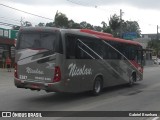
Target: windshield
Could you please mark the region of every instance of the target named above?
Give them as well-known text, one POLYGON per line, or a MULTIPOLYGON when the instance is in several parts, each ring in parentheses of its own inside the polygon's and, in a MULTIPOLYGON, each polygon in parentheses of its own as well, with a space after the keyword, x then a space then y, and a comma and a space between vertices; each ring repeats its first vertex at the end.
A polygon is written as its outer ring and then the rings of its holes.
POLYGON ((40 32, 42 33, 21 33, 19 39, 19 44, 18 49, 23 49, 27 48, 34 49, 41 49, 54 50, 55 48, 56 34, 54 33, 44 33, 40 32))

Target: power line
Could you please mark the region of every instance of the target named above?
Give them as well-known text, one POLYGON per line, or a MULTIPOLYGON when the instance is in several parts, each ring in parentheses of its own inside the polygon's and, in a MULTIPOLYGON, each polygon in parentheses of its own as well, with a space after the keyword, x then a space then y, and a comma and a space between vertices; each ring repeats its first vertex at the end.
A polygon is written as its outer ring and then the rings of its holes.
POLYGON ((75 4, 82 6, 88 6, 86 7, 90 6, 88 3, 88 5, 80 3, 76 1, 76 2, 71 0, 67 0, 67 1, 72 3, 75 4))
MULTIPOLYGON (((97 5, 92 5, 87 2, 88 3, 84 2, 86 3, 83 2, 83 3, 79 1, 69 0, 65 0, 74 4, 80 5, 81 6, 92 7, 96 9, 98 9, 106 13, 107 12, 109 11, 105 9, 104 8, 97 5)), ((103 2, 102 0, 101 3, 103 2)), ((108 21, 109 21, 109 20, 108 19, 108 21)))
POLYGON ((7 24, 0 23, 0 25, 12 27, 11 25, 7 25, 7 24))
POLYGON ((4 17, 0 17, 0 21, 2 21, 14 24, 20 24, 20 21, 19 20, 11 19, 4 17))
POLYGON ((0 22, 0 25, 11 26, 11 27, 14 26, 19 26, 21 25, 17 25, 4 22, 0 22))
POLYGON ((14 10, 25 13, 31 15, 45 19, 52 20, 53 22, 53 19, 45 17, 31 13, 25 11, 15 8, 9 6, 4 4, 0 4, 0 5, 14 10))
POLYGON ((18 22, 20 22, 20 20, 10 18, 1 16, 0 18, 10 20, 18 22))
POLYGON ((75 4, 82 6, 91 7, 93 7, 102 11, 107 12, 109 12, 105 9, 104 9, 101 7, 97 5, 92 5, 88 3, 85 2, 85 3, 80 2, 76 1, 76 2, 72 0, 67 0, 67 1, 72 3, 75 4))
POLYGON ((104 9, 102 9, 98 6, 96 5, 92 5, 87 2, 83 3, 85 2, 75 1, 71 0, 67 0, 67 1, 72 3, 75 4, 82 6, 90 7, 97 8, 102 10, 104 9))

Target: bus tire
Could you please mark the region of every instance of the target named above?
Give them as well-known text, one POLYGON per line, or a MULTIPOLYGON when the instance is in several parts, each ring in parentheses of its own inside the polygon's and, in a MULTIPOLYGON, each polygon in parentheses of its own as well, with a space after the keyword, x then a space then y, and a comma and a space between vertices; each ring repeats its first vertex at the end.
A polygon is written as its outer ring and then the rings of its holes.
POLYGON ((96 96, 100 94, 102 89, 103 84, 102 83, 102 78, 98 77, 97 76, 94 82, 93 87, 92 94, 96 96))
POLYGON ((128 83, 130 87, 133 86, 136 81, 136 73, 132 73, 131 77, 129 79, 129 83, 128 83))

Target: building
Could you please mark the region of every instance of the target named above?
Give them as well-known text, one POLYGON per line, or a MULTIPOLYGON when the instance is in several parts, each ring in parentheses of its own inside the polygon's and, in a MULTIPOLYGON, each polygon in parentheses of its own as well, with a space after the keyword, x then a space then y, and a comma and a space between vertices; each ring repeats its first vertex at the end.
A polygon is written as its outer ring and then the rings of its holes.
POLYGON ((144 34, 143 33, 142 38, 132 39, 137 42, 138 42, 142 45, 143 49, 143 55, 144 61, 144 65, 153 65, 154 63, 152 59, 152 56, 153 52, 152 54, 153 50, 152 49, 148 49, 147 46, 148 46, 148 42, 152 40, 153 38, 154 40, 155 34, 154 35, 150 34, 144 34))
POLYGON ((3 60, 7 59, 5 58, 9 56, 11 58, 12 62, 12 67, 14 63, 15 49, 15 40, 17 36, 18 31, 16 30, 12 30, 8 29, 0 28, 0 69, 2 66, 3 60))
POLYGON ((136 38, 138 39, 134 39, 132 40, 138 42, 142 45, 143 49, 147 49, 148 43, 150 40, 151 42, 151 38, 136 38))
POLYGON ((154 40, 158 40, 157 39, 157 36, 159 40, 160 40, 160 35, 159 33, 158 36, 157 35, 157 34, 142 34, 142 38, 154 40))
MULTIPOLYGON (((151 39, 153 41, 158 39, 159 41, 160 39, 160 34, 156 35, 158 34, 142 34, 142 37, 146 39, 151 39)), ((154 57, 160 57, 160 52, 157 53, 155 50, 153 53, 154 57)))

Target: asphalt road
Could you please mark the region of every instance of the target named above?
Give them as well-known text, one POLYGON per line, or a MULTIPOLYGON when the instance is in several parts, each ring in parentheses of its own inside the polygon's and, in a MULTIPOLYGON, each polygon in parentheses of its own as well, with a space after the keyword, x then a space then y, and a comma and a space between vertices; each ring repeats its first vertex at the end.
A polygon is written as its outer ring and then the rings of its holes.
MULTIPOLYGON (((128 87, 124 85, 120 86, 113 87, 105 89, 100 96, 94 97, 88 94, 90 93, 69 94, 47 93, 44 91, 40 91, 40 92, 23 89, 15 88, 13 81, 13 69, 11 73, 3 69, 0 69, 0 111, 160 111, 160 66, 155 66, 153 67, 146 67, 144 70, 144 80, 136 84, 132 87, 128 87)), ((143 120, 160 120, 159 118, 151 117, 140 117, 132 118, 134 117, 127 118, 129 117, 121 118, 113 118, 115 117, 107 118, 102 117, 98 118, 88 117, 82 119, 93 120, 102 119, 106 120, 107 119, 130 120, 138 120, 136 119, 143 120)), ((60 120, 67 119, 67 120, 74 119, 78 120, 83 118, 69 117, 65 118, 57 117, 52 118, 46 118, 46 120, 51 119, 56 119, 60 120)), ((32 118, 23 118, 27 120, 32 118)), ((11 118, 14 119, 18 118, 11 118)))

